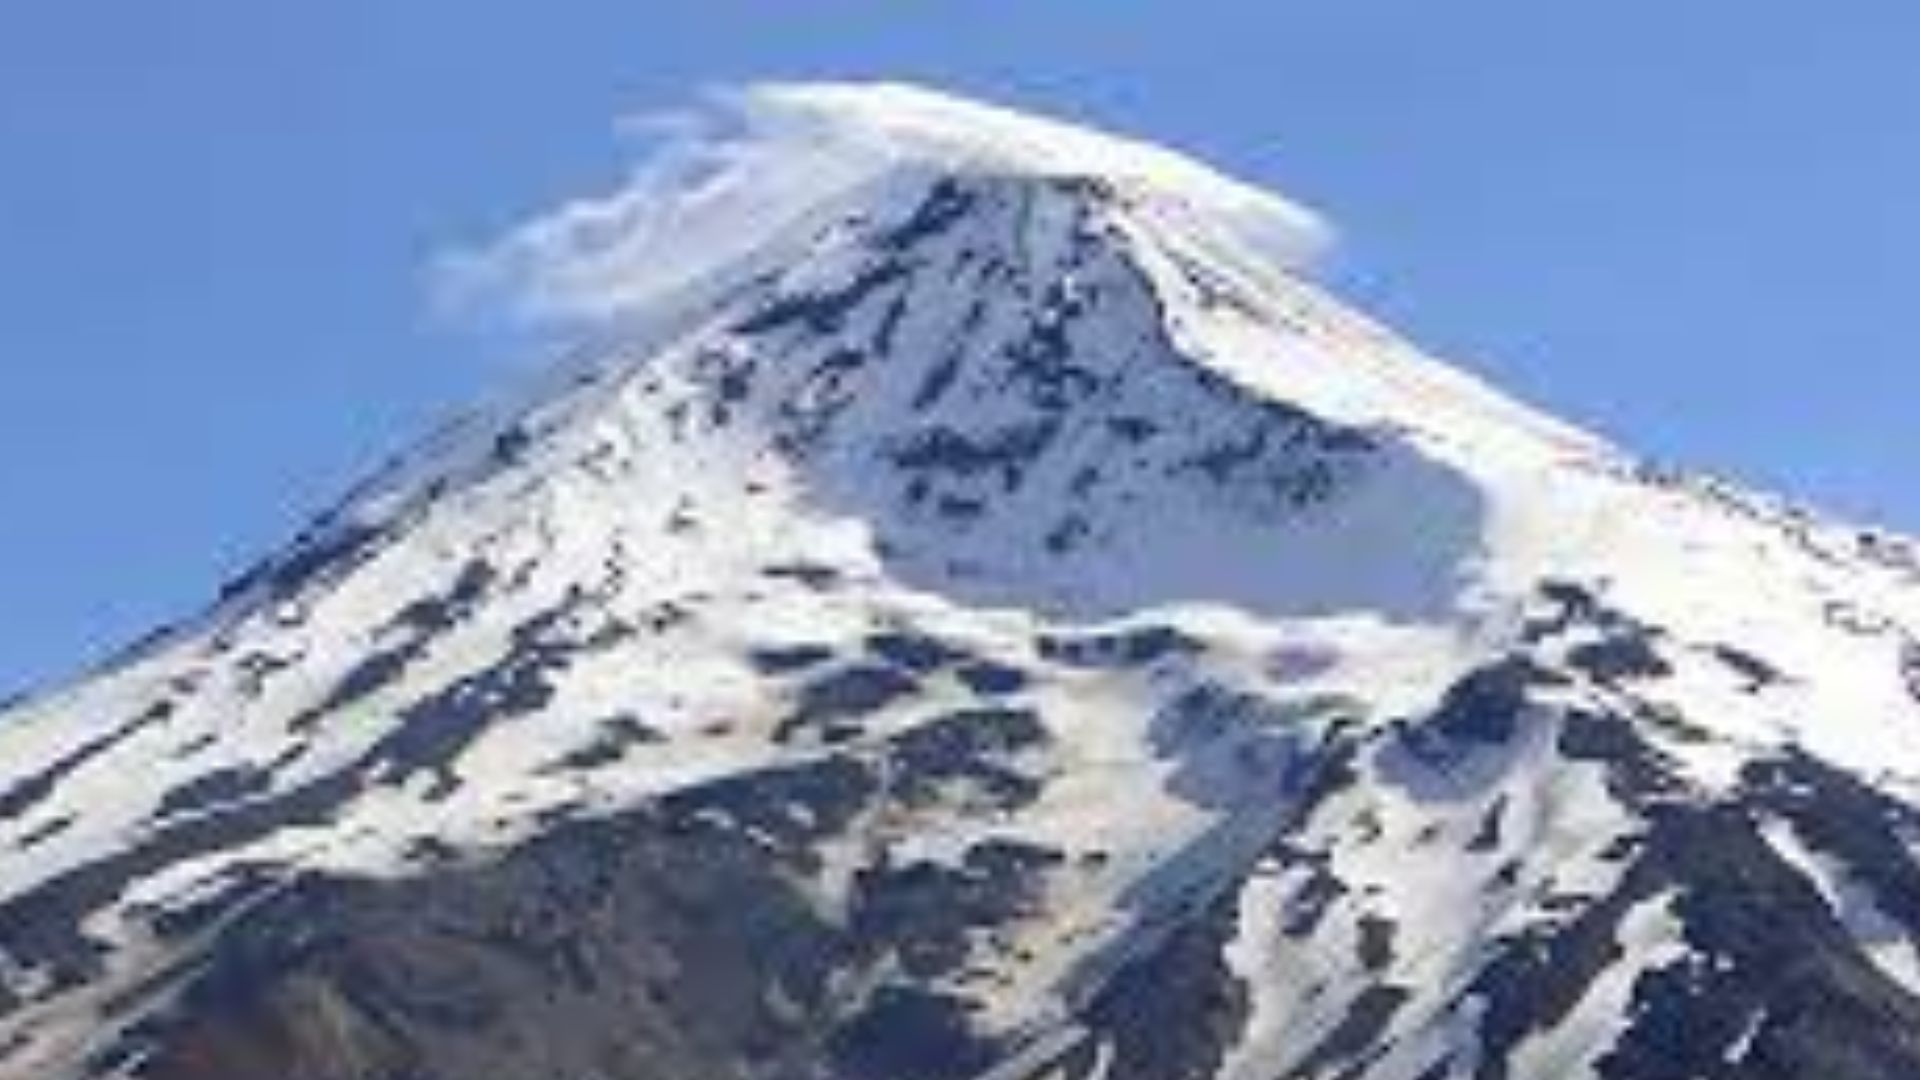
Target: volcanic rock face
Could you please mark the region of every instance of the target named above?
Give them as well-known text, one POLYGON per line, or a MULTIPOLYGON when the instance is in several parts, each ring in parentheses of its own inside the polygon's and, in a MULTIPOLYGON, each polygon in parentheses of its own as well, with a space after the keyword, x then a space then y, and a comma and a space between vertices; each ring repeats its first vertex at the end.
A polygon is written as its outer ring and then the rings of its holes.
POLYGON ((1655 470, 1427 359, 1329 299, 1272 245, 1273 206, 1164 153, 901 89, 782 89, 761 100, 891 145, 729 261, 631 320, 586 364, 422 444, 227 589, 212 608, 89 678, 0 716, 0 1078, 799 1080, 1557 1080, 1561 1077, 1874 1080, 1920 1076, 1920 704, 1913 691, 1920 591, 1916 549, 1704 478, 1655 470))

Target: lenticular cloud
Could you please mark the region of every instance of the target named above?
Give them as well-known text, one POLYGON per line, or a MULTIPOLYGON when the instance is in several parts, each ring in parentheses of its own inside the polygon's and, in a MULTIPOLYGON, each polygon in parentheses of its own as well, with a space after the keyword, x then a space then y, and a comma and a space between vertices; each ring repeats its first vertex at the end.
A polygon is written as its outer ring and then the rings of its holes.
POLYGON ((1242 246, 1250 242, 1280 266, 1299 269, 1312 263, 1330 243, 1331 229, 1310 210, 1232 179, 1177 153, 1074 125, 1039 119, 898 84, 763 84, 710 92, 696 109, 641 117, 622 126, 643 138, 648 152, 620 186, 608 194, 573 201, 522 224, 493 245, 445 259, 440 281, 455 304, 541 322, 602 323, 645 311, 703 282, 745 269, 745 261, 781 234, 803 232, 835 204, 858 190, 953 171, 1097 177, 1198 228, 1230 231, 1242 246))

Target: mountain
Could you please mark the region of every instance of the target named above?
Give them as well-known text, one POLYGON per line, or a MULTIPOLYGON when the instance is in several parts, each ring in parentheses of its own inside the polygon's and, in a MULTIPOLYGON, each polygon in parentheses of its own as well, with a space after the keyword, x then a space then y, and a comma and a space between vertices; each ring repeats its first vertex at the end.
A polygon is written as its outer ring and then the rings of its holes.
POLYGON ((1315 284, 1313 215, 1160 149, 900 86, 779 86, 736 98, 728 132, 684 136, 630 191, 529 228, 495 254, 556 307, 598 307, 592 344, 518 395, 457 421, 391 462, 195 616, 0 718, 0 1077, 297 1080, 1334 1080, 1911 1080, 1920 1059, 1920 547, 1700 475, 1656 467, 1423 355, 1315 284))

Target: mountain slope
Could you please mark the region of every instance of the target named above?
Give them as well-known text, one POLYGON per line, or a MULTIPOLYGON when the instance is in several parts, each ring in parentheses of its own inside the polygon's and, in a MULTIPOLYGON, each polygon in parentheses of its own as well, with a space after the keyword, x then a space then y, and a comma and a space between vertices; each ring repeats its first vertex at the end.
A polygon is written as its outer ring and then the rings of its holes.
POLYGON ((592 254, 584 278, 621 286, 600 347, 515 401, 457 423, 391 464, 204 612, 90 678, 0 716, 0 1076, 315 1077, 1365 1078, 1907 1077, 1920 1072, 1920 820, 1920 556, 1912 546, 1701 477, 1660 471, 1424 357, 1320 291, 1303 267, 1315 230, 1305 213, 1157 150, 897 87, 767 89, 746 100, 748 133, 593 227, 650 224, 592 254))

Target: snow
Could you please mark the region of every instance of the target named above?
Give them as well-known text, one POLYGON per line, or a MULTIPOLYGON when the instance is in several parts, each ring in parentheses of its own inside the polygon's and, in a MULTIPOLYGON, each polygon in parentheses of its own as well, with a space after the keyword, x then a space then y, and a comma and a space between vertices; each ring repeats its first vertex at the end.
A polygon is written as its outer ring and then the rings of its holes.
POLYGON ((1615 938, 1621 957, 1609 965, 1582 996, 1569 1017, 1549 1031, 1533 1035, 1514 1051, 1513 1075, 1564 1078, 1568 1080, 1600 1079, 1599 1062, 1633 1018, 1633 994, 1638 978, 1685 956, 1684 924, 1672 910, 1672 896, 1659 895, 1637 903, 1627 911, 1615 938))
POLYGON ((1910 992, 1920 993, 1920 948, 1905 927, 1882 909, 1871 886, 1851 872, 1843 862, 1810 846, 1789 823, 1777 820, 1768 822, 1762 831, 1766 841, 1820 893, 1821 897, 1847 932, 1854 937, 1873 964, 1886 976, 1910 992))

